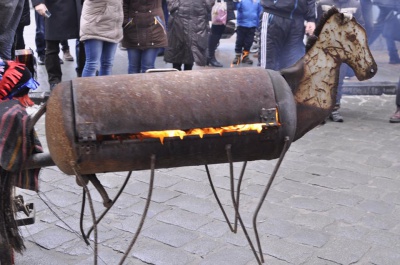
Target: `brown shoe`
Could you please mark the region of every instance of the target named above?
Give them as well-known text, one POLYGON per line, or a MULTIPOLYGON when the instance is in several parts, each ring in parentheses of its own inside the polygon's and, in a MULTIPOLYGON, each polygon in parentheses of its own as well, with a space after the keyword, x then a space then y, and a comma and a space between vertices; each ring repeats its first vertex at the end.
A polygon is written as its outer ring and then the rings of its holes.
POLYGON ((390 117, 389 122, 392 123, 400 123, 400 110, 397 110, 394 114, 394 115, 390 117))
POLYGON ((63 57, 64 61, 74 61, 74 59, 72 55, 71 55, 69 50, 66 50, 64 53, 63 57))

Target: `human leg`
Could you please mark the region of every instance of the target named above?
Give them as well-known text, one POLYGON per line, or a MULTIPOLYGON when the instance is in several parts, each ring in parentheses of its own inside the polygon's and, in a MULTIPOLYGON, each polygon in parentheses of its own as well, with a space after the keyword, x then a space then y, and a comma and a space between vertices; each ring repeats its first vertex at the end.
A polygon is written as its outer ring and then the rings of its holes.
POLYGON ((60 83, 62 79, 62 74, 61 67, 58 54, 59 54, 60 50, 59 46, 60 42, 61 41, 55 40, 46 40, 46 48, 45 65, 48 75, 48 79, 50 86, 60 83))
POLYGON ((223 67, 223 65, 216 60, 215 56, 215 52, 222 35, 226 26, 224 25, 212 25, 211 28, 211 32, 209 36, 208 43, 208 52, 207 65, 211 64, 209 65, 216 67, 223 67))
POLYGON ((286 40, 281 54, 279 55, 281 59, 279 64, 280 69, 288 67, 296 63, 299 59, 305 55, 305 46, 303 40, 305 33, 305 29, 303 25, 303 19, 296 19, 291 20, 285 19, 286 25, 286 40))
POLYGON ((253 64, 253 62, 250 58, 249 56, 250 54, 250 49, 252 45, 254 38, 256 28, 254 27, 252 28, 244 28, 243 46, 242 63, 249 64, 253 64))
POLYGON ((102 76, 107 75, 111 75, 112 73, 113 64, 116 51, 118 44, 116 43, 108 42, 104 42, 103 40, 103 48, 101 54, 101 61, 99 75, 102 76))
POLYGON ((70 52, 70 48, 69 45, 68 40, 62 40, 61 43, 62 48, 61 48, 63 52, 63 59, 66 61, 73 61, 74 59, 71 54, 70 52))
POLYGON ((390 123, 400 123, 400 78, 397 86, 396 101, 395 99, 396 106, 396 110, 394 114, 389 118, 390 123))
POLYGON ((145 49, 142 54, 141 61, 141 73, 145 73, 147 70, 156 68, 155 67, 155 62, 158 52, 158 48, 148 48, 150 49, 145 49))
POLYGON ((180 63, 173 63, 172 65, 174 69, 178 69, 176 70, 180 71, 183 69, 181 68, 182 64, 180 63))
POLYGON ((231 66, 240 64, 241 63, 241 59, 244 43, 245 32, 245 28, 238 26, 236 30, 235 52, 235 56, 231 64, 231 66))
POLYGON ((26 26, 18 26, 16 31, 15 42, 15 49, 17 50, 21 49, 25 49, 25 43, 23 34, 24 32, 24 27, 26 26))
POLYGON ((44 65, 45 55, 46 42, 44 38, 45 34, 44 17, 40 15, 36 12, 34 12, 35 14, 36 29, 35 38, 36 51, 38 56, 38 64, 40 65, 44 65))
POLYGON ((5 1, 1 5, 1 16, 0 21, 2 22, 0 26, 0 57, 4 59, 8 60, 12 59, 12 54, 11 54, 14 41, 15 34, 20 20, 14 18, 20 18, 23 10, 24 0, 18 0, 11 3, 13 1, 5 1))
POLYGON ((85 52, 86 56, 85 65, 83 69, 82 76, 83 77, 96 76, 96 72, 99 66, 102 53, 103 45, 103 41, 95 39, 89 39, 84 42, 85 52))
POLYGON ((337 122, 343 122, 344 120, 342 116, 341 116, 339 112, 343 90, 344 79, 349 68, 346 64, 342 64, 340 67, 338 83, 336 99, 336 102, 333 110, 330 116, 329 117, 332 121, 337 122))
POLYGON ((76 72, 78 77, 81 77, 82 75, 82 74, 86 59, 85 53, 84 42, 79 41, 79 39, 77 39, 76 42, 76 48, 75 46, 77 60, 76 63, 76 72))
POLYGON ((185 71, 192 70, 194 64, 184 64, 184 69, 185 71))
POLYGON ((128 57, 128 74, 140 73, 141 65, 142 50, 138 49, 129 48, 127 49, 128 57))

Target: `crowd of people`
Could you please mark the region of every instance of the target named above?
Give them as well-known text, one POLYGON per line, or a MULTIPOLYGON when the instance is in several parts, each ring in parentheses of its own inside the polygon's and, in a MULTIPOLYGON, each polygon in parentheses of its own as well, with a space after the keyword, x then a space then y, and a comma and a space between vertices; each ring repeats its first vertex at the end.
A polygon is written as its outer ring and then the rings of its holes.
MULTIPOLYGON (((257 42, 256 56, 258 66, 268 69, 278 70, 291 66, 305 54, 304 42, 305 36, 312 36, 316 25, 325 11, 334 6, 342 12, 350 13, 365 27, 370 45, 382 34, 386 44, 390 64, 400 64, 400 60, 395 41, 400 41, 398 34, 400 3, 394 0, 203 0, 69 0, 30 0, 35 10, 36 36, 35 40, 38 64, 45 64, 51 91, 62 79, 62 60, 59 56, 61 46, 64 53, 63 60, 74 61, 69 51, 68 40, 76 39, 76 64, 77 76, 111 75, 118 44, 127 51, 128 74, 143 73, 154 68, 156 59, 160 55, 177 70, 192 70, 194 64, 201 66, 224 67, 216 57, 215 52, 227 27, 227 23, 234 20, 236 24, 236 40, 231 67, 240 64, 253 64, 250 54, 253 42, 257 42), (212 23, 213 6, 222 2, 226 8, 225 23, 212 23), (379 7, 379 14, 374 24, 373 5, 379 7)), ((29 13, 29 0, 7 1, 0 9, 0 57, 7 60, 13 59, 13 49, 24 49, 23 29, 31 23, 29 13)), ((339 112, 343 80, 354 73, 345 65, 341 65, 336 105, 329 118, 336 122, 344 122, 339 112)), ((391 122, 400 122, 400 108, 390 119, 391 122)))

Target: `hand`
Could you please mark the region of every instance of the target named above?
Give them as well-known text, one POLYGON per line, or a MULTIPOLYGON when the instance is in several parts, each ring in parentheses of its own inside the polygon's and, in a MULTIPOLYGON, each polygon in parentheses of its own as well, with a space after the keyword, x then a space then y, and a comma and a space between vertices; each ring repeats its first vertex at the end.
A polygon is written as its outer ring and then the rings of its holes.
POLYGON ((36 12, 40 15, 43 16, 45 16, 45 12, 47 9, 46 5, 42 3, 36 6, 35 7, 36 12))
POLYGON ((306 35, 310 36, 313 35, 315 28, 316 27, 315 22, 307 22, 306 25, 305 31, 306 35))

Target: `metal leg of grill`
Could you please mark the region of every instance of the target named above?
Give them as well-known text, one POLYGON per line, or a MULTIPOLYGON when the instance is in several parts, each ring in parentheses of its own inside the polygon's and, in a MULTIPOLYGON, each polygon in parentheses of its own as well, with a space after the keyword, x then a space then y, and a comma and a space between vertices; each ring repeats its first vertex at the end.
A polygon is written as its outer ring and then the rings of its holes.
POLYGON ((231 146, 227 144, 226 148, 230 170, 230 181, 231 195, 233 204, 235 211, 235 220, 233 226, 229 219, 220 201, 212 181, 208 166, 206 164, 205 166, 208 178, 215 198, 231 231, 235 233, 237 232, 237 226, 239 221, 248 242, 259 265, 260 264, 264 263, 264 259, 259 236, 257 228, 257 217, 259 212, 268 193, 279 168, 288 149, 290 145, 289 137, 285 137, 285 141, 284 146, 273 172, 261 197, 253 216, 253 225, 255 237, 257 243, 258 249, 258 254, 249 235, 246 229, 242 219, 239 211, 240 193, 241 185, 243 178, 244 173, 247 163, 247 161, 243 164, 240 176, 239 177, 236 189, 236 198, 235 195, 233 162, 231 150, 231 146))
POLYGON ((269 180, 260 200, 256 209, 253 216, 253 226, 256 239, 261 262, 264 263, 264 259, 257 227, 257 217, 260 210, 263 204, 272 184, 272 183, 276 176, 278 170, 289 147, 290 145, 289 137, 285 137, 284 142, 285 140, 284 146, 273 172, 271 175, 269 180))
POLYGON ((129 254, 139 235, 143 226, 151 200, 152 193, 154 184, 155 161, 156 160, 155 155, 151 155, 151 174, 150 178, 148 194, 145 205, 141 220, 133 238, 125 253, 120 262, 119 265, 122 265, 128 255, 129 254))

